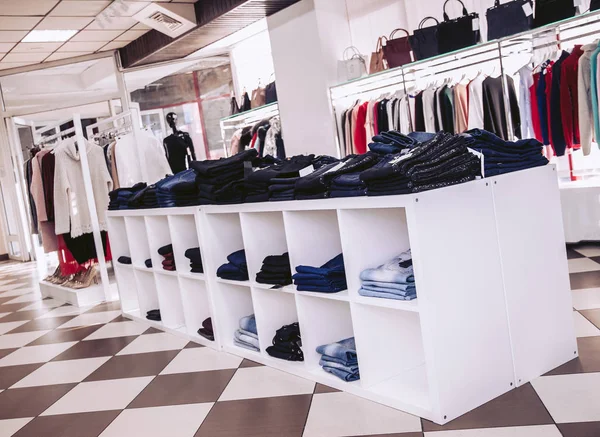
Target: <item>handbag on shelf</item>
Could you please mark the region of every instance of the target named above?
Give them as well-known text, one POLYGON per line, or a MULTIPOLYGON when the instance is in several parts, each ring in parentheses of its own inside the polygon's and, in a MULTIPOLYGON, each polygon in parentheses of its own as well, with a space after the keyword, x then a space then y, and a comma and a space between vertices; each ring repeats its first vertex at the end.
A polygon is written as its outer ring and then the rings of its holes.
POLYGON ((251 104, 251 108, 254 109, 265 105, 266 103, 266 89, 262 87, 261 88, 259 84, 259 87, 252 92, 251 104))
POLYGON ((535 10, 534 27, 539 27, 575 16, 576 12, 576 7, 573 0, 536 0, 535 10))
POLYGON ((342 61, 338 61, 338 82, 343 83, 367 75, 367 60, 365 56, 361 55, 357 48, 352 45, 344 50, 342 61))
POLYGON ((269 104, 274 103, 278 101, 276 87, 276 82, 274 81, 270 83, 265 87, 265 104, 269 104))
POLYGON ((600 9, 600 0, 591 0, 590 5, 590 11, 595 11, 600 9))
POLYGON ((383 71, 387 69, 387 64, 385 60, 385 57, 383 49, 384 41, 387 41, 387 37, 382 36, 378 38, 376 47, 376 51, 372 53, 371 57, 370 62, 369 74, 372 74, 383 71))
POLYGON ((462 16, 451 20, 446 11, 446 5, 451 0, 447 0, 444 4, 444 21, 438 25, 438 45, 439 53, 443 54, 475 45, 480 41, 480 33, 479 14, 475 13, 469 13, 461 0, 457 0, 462 6, 462 16))
POLYGON ((488 29, 488 41, 505 37, 529 30, 533 28, 533 0, 513 0, 501 5, 500 0, 495 0, 494 6, 488 9, 486 14, 488 29))
POLYGON ((438 47, 438 41, 437 37, 439 21, 433 17, 425 17, 420 23, 418 29, 415 30, 413 35, 409 37, 410 44, 414 54, 415 60, 421 60, 433 57, 439 54, 438 47), (423 26, 427 20, 433 20, 437 23, 434 26, 424 27, 423 26))
POLYGON ((245 112, 253 108, 251 106, 251 101, 249 97, 247 92, 244 92, 243 96, 242 97, 242 104, 240 108, 240 112, 245 112))
POLYGON ((411 51, 411 46, 409 40, 410 33, 404 29, 400 28, 393 31, 390 35, 386 43, 383 47, 384 56, 389 68, 395 68, 412 62, 411 51), (407 35, 399 38, 394 38, 397 32, 403 32, 407 35))
POLYGON ((237 114, 240 113, 240 110, 236 97, 234 96, 231 97, 230 108, 230 115, 232 116, 237 114))

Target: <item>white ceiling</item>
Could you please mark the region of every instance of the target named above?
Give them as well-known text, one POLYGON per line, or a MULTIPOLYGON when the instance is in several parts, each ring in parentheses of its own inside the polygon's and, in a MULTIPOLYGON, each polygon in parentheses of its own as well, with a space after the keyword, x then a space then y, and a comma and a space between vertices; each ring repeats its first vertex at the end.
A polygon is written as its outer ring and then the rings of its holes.
MULTIPOLYGON (((114 0, 0 0, 0 70, 85 55, 97 52, 114 50, 122 47, 146 33, 150 28, 136 21, 132 16, 150 4, 152 1, 124 0, 120 2, 127 7, 121 8, 114 0), (22 41, 31 30, 79 30, 76 34, 65 43, 23 43, 22 41), (110 22, 104 20, 104 27, 94 18, 111 6, 117 11, 120 16, 111 17, 110 22)), ((195 3, 196 0, 160 0, 161 3, 195 3)))

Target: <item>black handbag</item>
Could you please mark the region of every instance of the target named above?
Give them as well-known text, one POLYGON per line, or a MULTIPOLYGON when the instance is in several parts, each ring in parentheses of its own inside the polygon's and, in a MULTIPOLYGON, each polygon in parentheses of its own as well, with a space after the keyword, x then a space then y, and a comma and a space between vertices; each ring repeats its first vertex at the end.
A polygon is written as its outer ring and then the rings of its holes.
POLYGON ((534 27, 539 27, 575 16, 576 12, 576 8, 573 0, 536 0, 535 10, 534 27))
POLYGON ((590 11, 594 11, 600 9, 600 0, 591 0, 590 7, 590 11))
POLYGON ((461 3, 463 16, 451 20, 446 12, 446 5, 451 0, 447 0, 444 4, 444 21, 438 25, 438 48, 440 54, 447 53, 477 44, 480 40, 479 14, 475 13, 469 13, 461 0, 456 0, 461 3))
POLYGON ((437 38, 439 21, 433 17, 427 17, 422 20, 412 36, 408 37, 414 54, 415 60, 423 60, 435 56, 439 54, 438 47, 438 40, 437 38), (437 23, 434 26, 422 27, 427 20, 433 20, 437 23))
POLYGON ((265 89, 266 99, 266 104, 269 104, 277 102, 277 96, 276 85, 275 80, 267 85, 265 89))
POLYGON ((230 108, 230 115, 235 115, 239 113, 240 111, 240 109, 237 100, 235 96, 233 96, 231 97, 230 108))
POLYGON ((500 0, 495 0, 494 6, 488 9, 486 15, 488 27, 488 41, 505 37, 529 30, 533 28, 533 0, 514 0, 500 5, 500 0))

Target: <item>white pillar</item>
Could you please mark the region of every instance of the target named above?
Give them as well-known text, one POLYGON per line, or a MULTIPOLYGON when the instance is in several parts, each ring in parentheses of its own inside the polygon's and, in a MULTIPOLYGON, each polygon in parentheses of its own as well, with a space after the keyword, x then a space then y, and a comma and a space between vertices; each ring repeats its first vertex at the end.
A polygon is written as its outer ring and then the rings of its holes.
POLYGON ((337 62, 342 56, 344 49, 351 45, 351 40, 345 0, 303 0, 267 18, 276 80, 278 99, 287 156, 312 153, 338 156, 335 121, 330 102, 329 88, 337 83, 337 62))

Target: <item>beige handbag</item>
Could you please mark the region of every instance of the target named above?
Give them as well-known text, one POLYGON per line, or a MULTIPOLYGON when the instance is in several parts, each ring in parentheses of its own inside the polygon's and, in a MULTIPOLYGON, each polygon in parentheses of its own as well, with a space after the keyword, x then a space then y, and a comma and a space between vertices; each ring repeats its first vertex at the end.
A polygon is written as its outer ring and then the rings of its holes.
POLYGON ((376 51, 372 53, 371 57, 370 64, 369 74, 373 74, 387 69, 387 63, 385 59, 384 50, 383 52, 384 41, 387 42, 387 37, 383 36, 378 38, 376 49, 376 51))
POLYGON ((254 109, 265 105, 266 103, 266 92, 264 87, 260 87, 260 84, 259 87, 252 92, 251 104, 251 108, 254 109))

